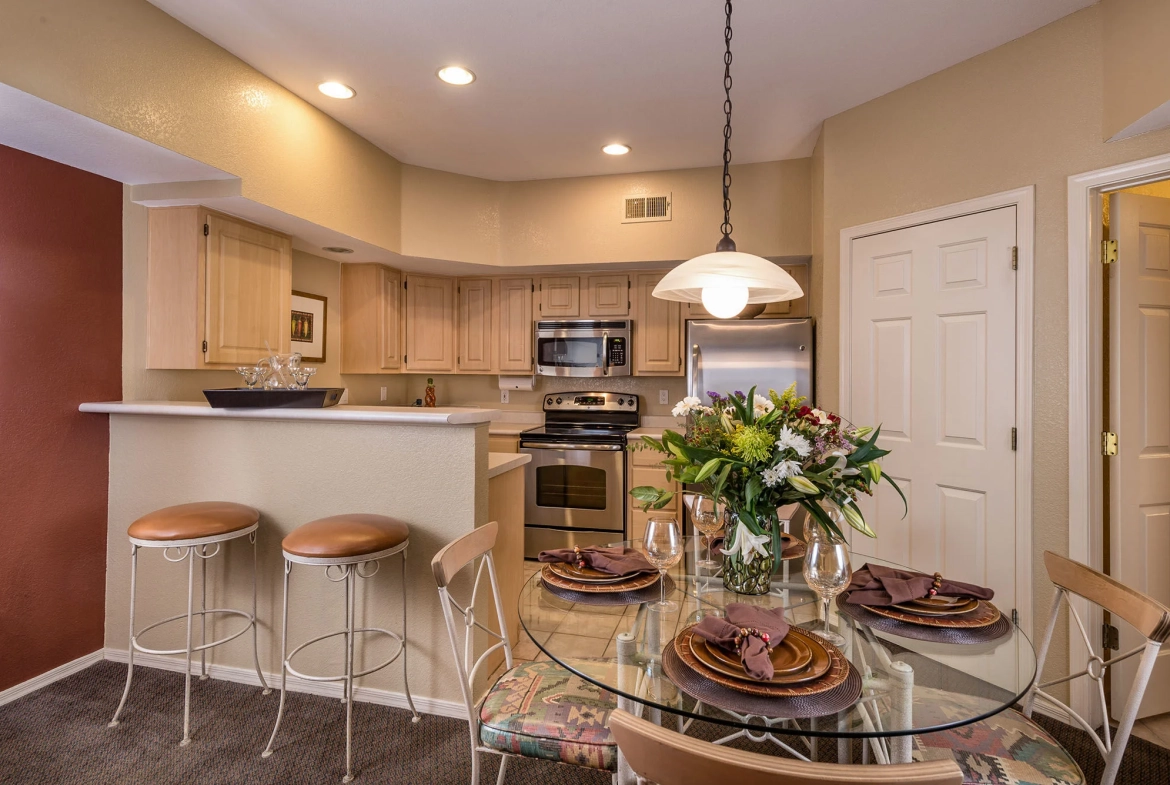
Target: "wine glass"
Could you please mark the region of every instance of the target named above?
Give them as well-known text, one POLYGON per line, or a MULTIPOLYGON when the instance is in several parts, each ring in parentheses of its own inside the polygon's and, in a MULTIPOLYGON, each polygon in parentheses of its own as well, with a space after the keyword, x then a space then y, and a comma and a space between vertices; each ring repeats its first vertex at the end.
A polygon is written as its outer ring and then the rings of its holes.
POLYGON ((839 647, 845 646, 845 639, 840 635, 830 630, 830 609, 832 600, 846 588, 851 580, 852 574, 847 543, 833 534, 823 531, 819 526, 813 525, 808 540, 803 573, 807 584, 817 592, 824 607, 824 631, 820 634, 828 641, 839 647))
POLYGON ((702 539, 707 550, 707 558, 698 561, 696 566, 712 570, 717 568, 721 565, 712 558, 711 546, 712 538, 722 527, 722 519, 719 513, 719 506, 713 497, 695 494, 692 498, 690 505, 688 505, 695 528, 703 535, 702 539))
POLYGON ((683 539, 676 519, 668 516, 653 516, 648 521, 644 536, 643 545, 648 561, 660 571, 660 601, 655 606, 663 612, 678 609, 678 603, 666 600, 665 582, 668 569, 678 563, 683 554, 683 539))

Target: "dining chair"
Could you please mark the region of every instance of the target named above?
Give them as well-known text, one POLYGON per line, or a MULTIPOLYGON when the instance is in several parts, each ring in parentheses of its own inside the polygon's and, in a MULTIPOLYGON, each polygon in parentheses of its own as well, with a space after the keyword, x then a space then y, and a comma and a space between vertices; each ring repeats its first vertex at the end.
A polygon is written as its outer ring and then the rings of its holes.
POLYGON ((499 592, 492 552, 498 531, 498 522, 490 522, 448 544, 433 557, 432 565, 463 696, 468 713, 472 760, 472 785, 479 784, 479 752, 501 755, 498 784, 504 783, 509 756, 518 755, 613 772, 617 770, 617 749, 607 726, 610 713, 616 709, 616 696, 548 660, 514 665, 502 598, 499 592), (502 651, 507 671, 490 687, 482 701, 474 695, 477 672, 498 649, 502 651), (476 618, 476 607, 483 607, 479 593, 486 576, 498 626, 493 630, 476 618), (453 579, 470 564, 474 576, 466 605, 460 605, 450 592, 453 579), (494 642, 475 657, 476 630, 494 642), (463 618, 461 624, 455 623, 455 612, 463 618), (463 626, 462 642, 456 627, 463 626))
MULTIPOLYGON (((1036 681, 1024 698, 1022 713, 1009 709, 979 723, 919 737, 916 757, 927 759, 940 756, 952 756, 966 775, 963 783, 1008 782, 1049 782, 1061 785, 1080 785, 1087 780, 1078 765, 1062 746, 1031 719, 1036 701, 1041 699, 1069 717, 1088 732, 1105 760, 1105 770, 1099 785, 1114 785, 1136 716, 1162 643, 1170 636, 1170 609, 1157 601, 1085 565, 1047 551, 1043 555, 1049 577, 1057 589, 1037 658, 1036 681), (1108 717, 1103 680, 1108 668, 1140 654, 1141 658, 1115 734, 1111 736, 1110 723, 1105 721, 1100 735, 1085 719, 1045 689, 1086 676, 1095 682, 1104 717, 1108 717), (1146 641, 1135 648, 1105 660, 1097 652, 1077 609, 1069 600, 1069 594, 1081 597, 1131 624, 1146 641), (1073 674, 1039 684, 1062 603, 1068 605, 1069 615, 1082 635, 1089 655, 1085 668, 1073 674), (987 772, 994 772, 999 779, 987 780, 987 772)), ((916 714, 924 707, 915 703, 916 714)))
POLYGON ((939 760, 926 763, 883 765, 861 765, 809 762, 729 748, 693 738, 639 718, 621 709, 610 714, 610 729, 626 759, 638 777, 639 785, 653 782, 662 785, 708 785, 713 782, 733 782, 737 785, 854 785, 861 783, 880 785, 961 785, 962 773, 954 760, 939 760))

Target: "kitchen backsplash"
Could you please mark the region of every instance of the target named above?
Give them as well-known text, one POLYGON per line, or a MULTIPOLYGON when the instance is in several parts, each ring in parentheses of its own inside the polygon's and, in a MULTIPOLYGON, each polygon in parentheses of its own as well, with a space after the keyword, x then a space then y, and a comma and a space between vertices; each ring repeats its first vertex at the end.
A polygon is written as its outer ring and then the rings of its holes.
MULTIPOLYGON (((652 415, 668 415, 676 402, 685 396, 685 377, 650 377, 582 378, 572 379, 536 376, 534 392, 509 390, 509 404, 501 404, 498 377, 473 375, 435 375, 434 380, 438 405, 471 405, 504 410, 539 411, 544 394, 568 391, 609 391, 638 394, 642 400, 642 413, 652 415), (659 404, 659 390, 667 390, 667 404, 659 404)), ((405 400, 387 403, 409 404, 424 396, 427 375, 405 375, 405 400)))

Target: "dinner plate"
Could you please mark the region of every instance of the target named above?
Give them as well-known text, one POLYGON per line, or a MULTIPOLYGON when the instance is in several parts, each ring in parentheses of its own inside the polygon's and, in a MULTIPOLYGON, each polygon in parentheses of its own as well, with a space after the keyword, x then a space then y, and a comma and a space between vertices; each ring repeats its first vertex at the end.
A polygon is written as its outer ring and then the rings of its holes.
POLYGON ((748 676, 738 655, 729 652, 693 633, 687 643, 697 660, 712 670, 741 681, 782 685, 801 684, 821 678, 828 670, 832 661, 824 647, 814 640, 800 634, 790 632, 781 643, 770 652, 775 673, 771 680, 764 682, 748 676))
POLYGON ((977 609, 979 601, 975 599, 969 599, 957 604, 941 605, 929 605, 916 602, 902 603, 890 606, 911 613, 928 616, 951 616, 970 612, 977 609))
POLYGON ((923 626, 969 629, 990 626, 1000 619, 1001 613, 992 603, 976 599, 977 607, 969 612, 947 615, 927 615, 916 609, 912 612, 893 606, 888 607, 864 605, 864 609, 880 616, 923 626))
POLYGON ((589 583, 565 577, 552 569, 553 565, 546 563, 542 568, 541 577, 544 582, 562 589, 579 592, 594 593, 618 593, 643 589, 656 584, 660 578, 659 573, 638 573, 610 583, 589 583))
POLYGON ((906 604, 918 605, 931 608, 937 608, 952 607, 966 604, 972 601, 972 598, 968 598, 938 595, 912 599, 906 604))
POLYGON ((625 581, 644 573, 633 573, 625 575, 616 575, 598 570, 591 567, 579 567, 574 564, 553 562, 548 564, 550 570, 564 578, 581 583, 605 584, 625 581))

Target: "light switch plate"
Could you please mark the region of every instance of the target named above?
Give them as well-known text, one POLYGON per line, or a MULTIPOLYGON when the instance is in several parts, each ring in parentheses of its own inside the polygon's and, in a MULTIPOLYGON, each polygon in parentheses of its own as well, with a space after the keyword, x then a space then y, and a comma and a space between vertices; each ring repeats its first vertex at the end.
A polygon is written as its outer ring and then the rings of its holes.
POLYGON ((383 386, 380 389, 380 401, 385 402, 387 399, 387 387, 383 386))
POLYGON ((343 405, 348 404, 349 400, 348 392, 348 388, 344 388, 339 404, 343 405))
POLYGON ((509 390, 505 390, 501 390, 500 402, 504 404, 509 404, 509 390))
POLYGON ((659 404, 668 404, 669 402, 668 396, 669 392, 665 389, 660 389, 658 399, 659 404))

